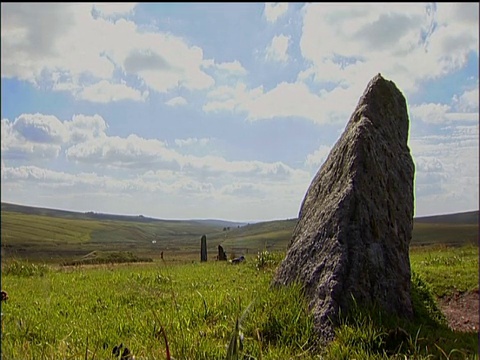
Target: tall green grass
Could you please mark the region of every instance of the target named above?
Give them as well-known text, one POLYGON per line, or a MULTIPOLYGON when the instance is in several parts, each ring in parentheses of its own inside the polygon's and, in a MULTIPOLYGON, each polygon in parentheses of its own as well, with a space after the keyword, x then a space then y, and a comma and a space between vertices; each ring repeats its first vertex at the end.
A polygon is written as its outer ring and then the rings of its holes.
POLYGON ((225 262, 195 263, 165 266, 161 262, 134 267, 126 265, 110 266, 103 265, 90 268, 52 269, 41 276, 33 273, 25 277, 15 273, 2 274, 2 286, 9 292, 9 299, 2 307, 2 359, 110 359, 114 347, 123 344, 139 359, 166 359, 166 347, 161 328, 166 336, 171 354, 175 359, 225 359, 229 342, 238 317, 250 303, 250 310, 241 323, 244 336, 242 354, 258 358, 263 351, 263 359, 275 359, 294 355, 305 349, 310 334, 308 316, 305 305, 294 289, 273 290, 269 288, 272 269, 258 270, 253 262, 233 266, 225 262), (264 349, 259 348, 259 335, 264 349))
MULTIPOLYGON (((102 265, 66 268, 49 266, 22 271, 33 264, 20 262, 16 265, 2 264, 2 288, 8 292, 9 300, 2 304, 2 359, 111 359, 115 347, 128 348, 138 359, 322 359, 478 359, 478 339, 476 333, 458 333, 447 328, 435 302, 435 284, 425 280, 431 275, 432 282, 438 280, 443 269, 436 260, 430 263, 432 273, 424 272, 420 263, 429 256, 436 257, 436 252, 412 253, 412 267, 415 273, 412 283, 412 296, 416 315, 412 322, 385 315, 377 308, 366 309, 354 306, 337 330, 335 341, 323 348, 318 348, 311 315, 299 285, 271 289, 272 275, 282 255, 265 251, 247 257, 246 262, 236 265, 225 262, 153 263, 129 265, 102 265)), ((451 250, 451 257, 462 253, 460 249, 445 249, 444 257, 451 250)), ((461 266, 461 262, 451 262, 449 271, 455 271, 461 266)), ((473 255, 475 249, 464 248, 465 256, 473 255)), ((461 273, 460 277, 474 274, 461 273)))
POLYGON ((414 248, 410 256, 412 269, 423 276, 426 281, 431 285, 433 293, 437 296, 441 296, 450 295, 455 292, 463 292, 478 289, 479 281, 478 246, 472 245, 467 245, 460 247, 437 246, 430 247, 422 247, 414 248))

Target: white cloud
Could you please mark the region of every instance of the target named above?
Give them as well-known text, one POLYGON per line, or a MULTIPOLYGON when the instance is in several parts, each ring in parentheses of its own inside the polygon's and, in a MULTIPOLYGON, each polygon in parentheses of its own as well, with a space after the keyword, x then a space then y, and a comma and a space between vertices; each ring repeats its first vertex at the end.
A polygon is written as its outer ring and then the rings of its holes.
POLYGON ((234 183, 232 184, 228 184, 222 187, 220 193, 223 195, 229 196, 235 199, 240 198, 252 198, 256 200, 261 199, 265 199, 266 195, 265 189, 263 189, 256 184, 252 183, 234 183))
POLYGON ((267 47, 266 52, 266 59, 271 61, 284 62, 288 62, 288 56, 287 52, 289 44, 290 38, 291 37, 283 35, 279 35, 273 37, 271 44, 267 47))
POLYGON ((73 143, 78 143, 100 137, 105 137, 108 126, 105 121, 100 115, 96 114, 92 116, 88 116, 81 114, 77 115, 73 115, 71 121, 65 121, 64 124, 66 128, 70 135, 69 141, 73 143))
POLYGON ((469 126, 452 126, 443 128, 441 134, 416 137, 411 137, 409 143, 410 149, 416 165, 415 177, 416 193, 416 214, 437 214, 478 209, 479 169, 478 146, 479 142, 478 124, 469 126))
POLYGON ((321 123, 322 109, 322 100, 319 96, 312 94, 304 84, 300 83, 287 83, 283 82, 269 92, 265 93, 249 102, 243 105, 248 112, 248 119, 252 120, 267 119, 277 117, 283 117, 296 116, 313 119, 321 123))
POLYGON ((103 15, 106 16, 117 15, 121 15, 133 13, 135 7, 136 7, 137 3, 94 3, 93 8, 98 11, 103 15))
POLYGON ((152 209, 160 210, 163 214, 162 218, 205 218, 206 214, 212 214, 213 218, 234 219, 244 220, 249 219, 278 219, 291 217, 291 209, 298 209, 298 199, 303 196, 309 181, 308 174, 295 171, 287 181, 258 181, 253 178, 240 178, 228 173, 208 180, 182 172, 167 170, 150 171, 127 178, 116 178, 108 176, 100 176, 94 173, 69 173, 45 169, 36 166, 2 167, 2 200, 9 201, 58 208, 59 203, 76 203, 74 210, 129 214, 142 214, 159 217, 158 212, 151 213, 152 209), (13 200, 10 192, 20 186, 13 200), (249 208, 248 219, 244 213, 245 207, 249 208), (92 202, 95 206, 92 210, 92 202), (118 202, 120 196, 122 201, 118 202))
POLYGON ((61 122, 55 116, 38 114, 23 114, 18 117, 12 122, 7 119, 2 119, 1 126, 1 139, 2 159, 52 158, 58 156, 61 148, 61 144, 68 139, 68 133, 61 122))
POLYGON ((219 70, 227 72, 233 75, 239 76, 243 76, 247 74, 246 70, 238 60, 236 60, 232 62, 225 62, 217 64, 215 64, 216 68, 219 70))
POLYGON ((104 103, 126 100, 141 101, 145 101, 148 96, 148 91, 144 91, 143 93, 124 84, 113 84, 106 80, 102 80, 94 85, 84 87, 78 94, 76 98, 93 102, 104 103))
POLYGON ((229 62, 225 62, 217 63, 212 59, 202 61, 203 68, 207 70, 215 79, 215 84, 217 88, 222 86, 229 85, 233 85, 245 78, 248 72, 243 66, 240 61, 236 60, 229 62))
MULTIPOLYGON (((296 176, 300 173, 305 176, 307 172, 293 169, 281 162, 268 163, 257 161, 229 161, 222 157, 211 155, 200 156, 194 155, 184 155, 170 148, 163 142, 153 139, 146 139, 130 134, 127 138, 113 137, 98 137, 74 145, 68 148, 65 153, 68 160, 93 165, 98 165, 104 168, 131 169, 176 170, 194 178, 214 179, 231 176, 277 182, 284 181, 296 176)), ((182 140, 176 139, 175 144, 180 147, 196 144, 204 145, 208 143, 208 139, 188 139, 182 140)))
MULTIPOLYGON (((166 92, 174 88, 183 87, 190 90, 206 89, 214 84, 214 79, 202 70, 203 52, 199 47, 188 45, 183 39, 167 33, 140 31, 136 24, 131 21, 121 18, 113 22, 101 17, 93 17, 92 4, 83 3, 63 4, 40 4, 2 3, 1 42, 1 51, 2 77, 26 80, 38 86, 47 87, 56 90, 69 90, 85 99, 105 102, 116 98, 140 100, 149 94, 132 88, 132 84, 110 85, 119 82, 119 76, 126 80, 129 75, 137 76, 149 88, 159 92, 166 92), (114 97, 110 94, 113 89, 120 90, 120 96, 114 97), (114 69, 122 69, 125 74, 115 73, 114 69), (97 84, 92 86, 92 80, 86 83, 84 79, 93 79, 97 84)), ((133 9, 133 4, 118 8, 116 4, 95 5, 108 15, 124 13, 133 9)))
POLYGON ((155 164, 169 168, 178 168, 178 154, 167 148, 166 144, 158 140, 141 138, 136 135, 131 134, 126 138, 116 137, 104 137, 91 139, 84 142, 73 145, 66 150, 67 159, 73 161, 100 165, 113 168, 142 168, 151 166, 155 164))
POLYGON ((201 139, 195 138, 188 138, 186 139, 175 139, 175 144, 179 147, 190 146, 195 145, 199 145, 203 146, 209 143, 210 141, 210 139, 206 138, 199 138, 201 139))
MULTIPOLYGON (((304 58, 311 62, 314 79, 319 82, 332 81, 350 86, 360 85, 365 86, 369 79, 379 72, 387 78, 394 80, 401 89, 407 92, 415 91, 422 80, 439 78, 465 65, 471 51, 478 53, 478 31, 471 30, 478 27, 478 17, 470 16, 468 25, 464 23, 460 16, 450 16, 452 12, 466 13, 464 5, 452 6, 444 3, 430 4, 397 4, 393 3, 379 4, 328 4, 307 4, 304 9, 303 31, 300 46, 304 58)), ((479 8, 477 3, 470 11, 479 8)))
POLYGON ((319 124, 335 123, 347 120, 363 92, 363 89, 357 93, 354 87, 346 89, 338 87, 329 92, 323 91, 318 95, 312 93, 305 83, 301 82, 292 83, 282 82, 266 93, 261 86, 250 90, 243 83, 239 83, 234 87, 226 86, 218 87, 207 94, 209 101, 202 107, 205 112, 229 111, 247 114, 247 120, 251 121, 271 119, 278 117, 301 117, 319 124))
POLYGON ((264 15, 267 21, 272 23, 276 22, 279 18, 287 12, 288 8, 288 3, 265 3, 264 11, 264 15))
POLYGON ((451 107, 445 104, 436 104, 430 103, 428 104, 424 104, 412 106, 410 108, 410 112, 412 116, 413 120, 418 119, 428 123, 434 123, 438 124, 448 122, 446 114, 451 107))
POLYGON ((174 107, 177 106, 183 106, 187 104, 187 103, 186 99, 180 96, 178 96, 173 98, 172 98, 165 102, 166 105, 174 107))
POLYGON ((193 46, 189 46, 180 38, 171 35, 159 33, 139 33, 134 29, 125 33, 125 36, 135 47, 118 46, 117 48, 112 48, 110 55, 114 58, 116 63, 121 64, 122 68, 127 72, 139 76, 150 87, 159 92, 166 92, 174 88, 183 87, 192 90, 206 89, 214 84, 213 78, 202 70, 203 62, 203 51, 199 47, 193 46))
POLYGON ((479 108, 479 91, 478 87, 471 90, 466 91, 459 96, 454 96, 453 101, 453 106, 457 109, 462 112, 478 112, 479 108))
POLYGON ((91 139, 105 136, 105 132, 107 125, 101 116, 97 115, 92 116, 78 115, 74 115, 71 121, 60 121, 56 116, 37 113, 35 114, 22 114, 12 122, 7 119, 2 119, 2 158, 15 159, 52 158, 58 157, 62 148, 70 143, 76 143, 91 139))
MULTIPOLYGON (((2 119, 1 124, 1 153, 2 163, 5 159, 20 160, 30 158, 53 158, 58 156, 61 148, 60 144, 28 141, 14 128, 14 123, 9 122, 7 119, 2 119)), ((45 136, 49 136, 49 134, 44 132, 45 136)))
POLYGON ((248 90, 245 84, 239 81, 235 86, 219 86, 212 90, 207 94, 208 102, 203 107, 204 112, 233 111, 245 111, 245 106, 249 103, 263 94, 263 87, 259 87, 255 89, 248 90))
POLYGON ((444 124, 451 123, 457 121, 463 121, 478 122, 479 117, 478 113, 471 113, 451 112, 451 105, 430 103, 426 104, 425 103, 420 105, 414 105, 410 107, 410 112, 412 116, 412 120, 420 120, 426 123, 437 124, 444 124))
POLYGON ((23 114, 16 118, 12 126, 14 131, 21 135, 21 137, 27 141, 41 143, 54 143, 58 144, 63 142, 69 137, 61 121, 54 116, 37 113, 35 114, 23 114))

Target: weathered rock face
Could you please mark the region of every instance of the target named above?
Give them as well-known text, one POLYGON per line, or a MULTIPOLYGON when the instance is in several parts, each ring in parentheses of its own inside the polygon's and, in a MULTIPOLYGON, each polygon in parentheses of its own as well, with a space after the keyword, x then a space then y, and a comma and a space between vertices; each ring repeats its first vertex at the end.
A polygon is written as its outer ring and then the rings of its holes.
POLYGON ((310 308, 314 315, 316 329, 323 343, 331 340, 340 314, 348 311, 353 296, 358 304, 377 304, 387 312, 409 317, 413 314, 410 293, 410 271, 409 248, 413 225, 414 201, 414 164, 407 144, 409 125, 406 101, 393 82, 386 80, 378 73, 369 83, 343 133, 314 178, 304 198, 286 257, 277 270, 273 283, 277 285, 285 285, 295 281, 301 282, 310 301, 310 308))

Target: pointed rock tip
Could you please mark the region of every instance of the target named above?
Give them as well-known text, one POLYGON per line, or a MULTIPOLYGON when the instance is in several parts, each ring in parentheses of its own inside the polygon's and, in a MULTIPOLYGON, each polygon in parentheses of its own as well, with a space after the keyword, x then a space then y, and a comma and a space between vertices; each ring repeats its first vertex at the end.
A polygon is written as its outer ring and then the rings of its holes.
POLYGON ((388 86, 390 88, 394 88, 398 90, 398 89, 393 81, 385 79, 382 75, 381 73, 377 73, 369 82, 364 92, 364 101, 367 94, 372 94, 373 89, 377 89, 380 88, 384 86, 388 86))
POLYGON ((373 77, 370 81, 370 84, 373 84, 380 81, 386 81, 386 79, 382 76, 380 72, 378 74, 373 77))

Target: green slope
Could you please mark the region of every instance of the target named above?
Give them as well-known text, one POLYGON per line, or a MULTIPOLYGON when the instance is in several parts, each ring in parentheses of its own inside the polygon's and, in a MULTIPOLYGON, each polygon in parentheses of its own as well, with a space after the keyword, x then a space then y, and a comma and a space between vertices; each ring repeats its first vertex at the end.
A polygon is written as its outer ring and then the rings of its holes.
MULTIPOLYGON (((59 210, 28 207, 2 203, 1 220, 1 236, 2 254, 11 254, 24 257, 70 257, 96 250, 126 250, 158 256, 162 251, 198 253, 202 234, 207 236, 209 258, 214 258, 217 252, 217 246, 222 245, 227 254, 254 253, 263 249, 274 250, 287 250, 297 219, 270 221, 228 228, 222 227, 226 222, 186 220, 163 220, 134 216, 68 212, 59 210)), ((473 212, 445 215, 415 219, 411 246, 436 244, 453 245, 460 245, 468 243, 478 244, 478 211, 473 212)))

